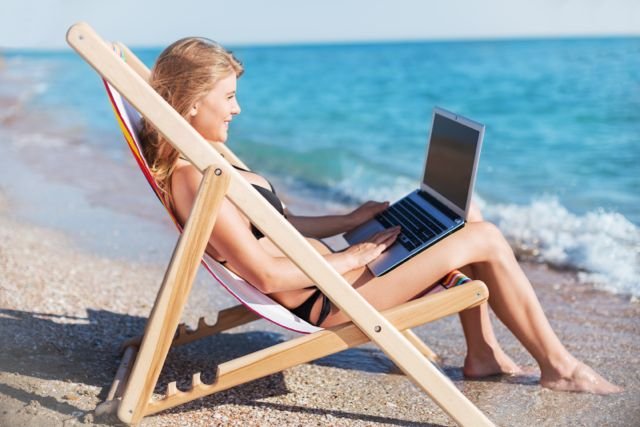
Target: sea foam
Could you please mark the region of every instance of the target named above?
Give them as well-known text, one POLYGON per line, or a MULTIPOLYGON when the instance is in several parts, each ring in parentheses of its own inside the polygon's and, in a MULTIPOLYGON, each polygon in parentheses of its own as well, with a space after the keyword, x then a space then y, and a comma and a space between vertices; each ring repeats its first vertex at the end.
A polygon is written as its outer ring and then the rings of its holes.
POLYGON ((569 212, 556 197, 545 197, 534 200, 529 205, 500 204, 493 205, 480 201, 482 210, 487 219, 497 224, 519 255, 532 257, 541 262, 545 262, 555 267, 576 269, 580 281, 593 284, 601 289, 616 293, 636 296, 640 295, 640 229, 619 213, 598 209, 581 215, 569 212))

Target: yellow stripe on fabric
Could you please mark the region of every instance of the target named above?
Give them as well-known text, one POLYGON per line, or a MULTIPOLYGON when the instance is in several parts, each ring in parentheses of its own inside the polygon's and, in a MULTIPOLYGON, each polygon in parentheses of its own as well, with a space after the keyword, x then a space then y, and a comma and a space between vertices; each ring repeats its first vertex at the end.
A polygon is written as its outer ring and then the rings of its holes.
POLYGON ((119 111, 116 106, 113 102, 110 103, 119 126, 130 148, 139 161, 143 160, 140 152, 136 144, 134 139, 125 123, 123 121, 118 113, 119 111))

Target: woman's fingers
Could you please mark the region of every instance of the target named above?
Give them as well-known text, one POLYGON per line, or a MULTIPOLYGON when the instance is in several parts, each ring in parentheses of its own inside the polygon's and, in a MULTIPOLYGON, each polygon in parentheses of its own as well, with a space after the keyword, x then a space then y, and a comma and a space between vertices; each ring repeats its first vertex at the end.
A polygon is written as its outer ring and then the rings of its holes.
POLYGON ((395 242, 401 230, 399 226, 388 229, 386 229, 371 236, 367 241, 351 246, 348 250, 355 258, 358 267, 363 266, 374 260, 384 252, 389 247, 395 242))
POLYGON ((366 242, 362 243, 362 249, 367 259, 368 259, 365 264, 375 259, 394 243, 400 232, 400 227, 392 227, 394 228, 387 229, 375 234, 366 242))
POLYGON ((371 236, 367 241, 373 243, 380 244, 387 241, 391 239, 395 240, 401 231, 401 226, 396 226, 384 230, 377 233, 371 236))
POLYGON ((401 231, 400 227, 398 227, 397 230, 394 230, 390 232, 385 235, 385 238, 380 244, 385 246, 385 249, 389 247, 395 242, 399 235, 400 235, 401 231))
POLYGON ((365 245, 361 254, 361 265, 365 265, 374 260, 384 251, 385 247, 381 245, 369 243, 365 245))

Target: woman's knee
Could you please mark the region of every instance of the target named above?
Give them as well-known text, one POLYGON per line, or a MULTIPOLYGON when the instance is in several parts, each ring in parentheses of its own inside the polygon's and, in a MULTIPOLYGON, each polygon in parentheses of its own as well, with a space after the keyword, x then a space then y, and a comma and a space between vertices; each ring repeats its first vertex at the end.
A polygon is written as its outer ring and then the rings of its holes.
POLYGON ((474 223, 467 225, 474 228, 474 237, 476 240, 478 245, 482 247, 487 254, 493 257, 501 257, 512 254, 512 250, 499 228, 490 222, 483 221, 474 223))
POLYGON ((483 217, 480 209, 478 205, 472 200, 469 209, 468 216, 467 218, 468 222, 479 222, 483 221, 483 217))

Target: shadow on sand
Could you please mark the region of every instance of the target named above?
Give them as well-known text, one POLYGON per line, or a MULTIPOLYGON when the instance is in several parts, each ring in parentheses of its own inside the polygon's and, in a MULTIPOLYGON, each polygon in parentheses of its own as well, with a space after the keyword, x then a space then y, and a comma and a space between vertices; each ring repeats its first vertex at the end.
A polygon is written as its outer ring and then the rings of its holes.
MULTIPOLYGON (((119 363, 119 347, 123 341, 142 332, 147 318, 101 310, 88 309, 86 318, 6 309, 0 309, 0 338, 3 344, 0 353, 0 369, 4 372, 38 379, 64 381, 102 388, 98 397, 101 401, 105 399, 119 363)), ((233 333, 222 333, 173 349, 169 353, 154 392, 164 393, 169 382, 176 381, 179 389, 188 388, 192 373, 201 372, 204 383, 213 382, 219 364, 235 358, 287 340, 282 335, 265 330, 233 333)), ((318 409, 260 401, 266 398, 289 393, 282 373, 278 373, 212 395, 169 410, 175 414, 200 408, 226 404, 243 405, 290 412, 329 414, 333 417, 396 425, 429 425, 406 420, 334 410, 318 409)), ((313 362, 319 365, 377 373, 393 372, 393 363, 378 349, 365 347, 348 350, 313 362)), ((35 400, 39 405, 69 417, 82 411, 70 402, 63 402, 53 397, 43 397, 37 393, 0 383, 0 392, 28 404, 35 400)))

